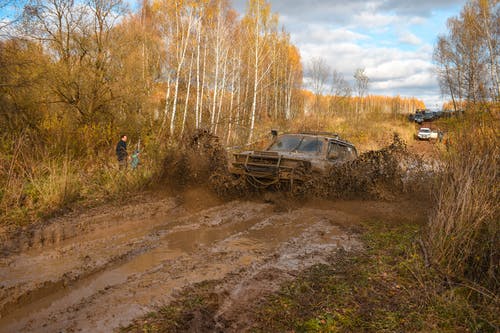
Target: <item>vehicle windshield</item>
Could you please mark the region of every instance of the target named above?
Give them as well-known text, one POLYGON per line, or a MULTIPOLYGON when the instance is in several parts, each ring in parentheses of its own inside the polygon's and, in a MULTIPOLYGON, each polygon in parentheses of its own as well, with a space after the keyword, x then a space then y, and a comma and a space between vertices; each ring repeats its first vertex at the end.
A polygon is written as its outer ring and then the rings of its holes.
POLYGON ((426 133, 431 132, 431 130, 427 128, 421 128, 420 131, 422 133, 426 133))
POLYGON ((272 146, 268 148, 268 151, 287 152, 294 152, 314 154, 321 152, 323 143, 323 140, 320 138, 312 136, 288 135, 283 135, 278 137, 276 141, 272 146))

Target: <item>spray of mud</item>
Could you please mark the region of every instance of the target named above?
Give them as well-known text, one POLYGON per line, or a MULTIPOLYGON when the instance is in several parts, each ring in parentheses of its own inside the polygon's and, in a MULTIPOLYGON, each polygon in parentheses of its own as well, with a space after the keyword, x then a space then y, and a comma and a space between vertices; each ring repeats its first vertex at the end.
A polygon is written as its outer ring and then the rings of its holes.
POLYGON ((419 156, 408 151, 406 144, 396 133, 391 143, 382 149, 368 151, 360 155, 356 160, 333 166, 323 174, 309 175, 305 181, 292 187, 269 188, 264 190, 253 188, 245 179, 231 174, 228 169, 228 154, 218 137, 205 130, 198 130, 182 140, 181 144, 174 149, 165 161, 164 166, 163 178, 172 184, 183 186, 188 185, 205 185, 211 188, 216 194, 225 199, 246 197, 271 191, 276 192, 285 191, 287 196, 291 198, 318 197, 328 199, 373 199, 392 200, 405 193, 422 193, 428 191, 429 174, 424 172, 423 161, 419 156))
POLYGON ((194 132, 184 137, 179 145, 172 148, 164 161, 162 177, 163 181, 175 186, 184 186, 197 185, 208 186, 222 198, 241 197, 253 192, 251 186, 249 186, 245 180, 231 174, 228 169, 228 161, 227 152, 225 148, 220 142, 219 138, 208 131, 204 129, 199 129, 194 132))
POLYGON ((346 199, 360 198, 365 199, 373 199, 392 200, 407 192, 421 193, 429 182, 427 180, 422 183, 425 174, 423 170, 423 161, 419 156, 408 151, 406 144, 396 133, 391 143, 381 149, 368 151, 362 154, 355 160, 331 167, 324 175, 313 177, 306 182, 306 194, 333 199, 341 198, 346 199))

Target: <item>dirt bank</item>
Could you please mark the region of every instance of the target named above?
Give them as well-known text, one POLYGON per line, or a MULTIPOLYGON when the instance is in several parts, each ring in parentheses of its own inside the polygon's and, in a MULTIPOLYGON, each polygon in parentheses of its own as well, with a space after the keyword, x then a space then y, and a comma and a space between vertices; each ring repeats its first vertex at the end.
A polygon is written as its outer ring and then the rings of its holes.
POLYGON ((129 324, 133 319, 175 299, 179 291, 196 283, 211 280, 228 281, 218 287, 225 290, 223 304, 216 315, 221 318, 230 317, 235 302, 247 302, 275 289, 282 281, 292 278, 296 272, 324 260, 326 256, 340 249, 347 251, 360 247, 355 231, 358 221, 375 216, 391 218, 402 214, 398 204, 375 202, 324 202, 316 201, 290 204, 289 200, 278 195, 271 198, 222 202, 208 190, 198 188, 185 191, 177 196, 166 194, 147 194, 130 204, 97 208, 82 214, 55 219, 25 235, 12 239, 9 246, 5 246, 0 262, 0 332, 27 331, 43 332, 66 331, 107 331, 129 324))

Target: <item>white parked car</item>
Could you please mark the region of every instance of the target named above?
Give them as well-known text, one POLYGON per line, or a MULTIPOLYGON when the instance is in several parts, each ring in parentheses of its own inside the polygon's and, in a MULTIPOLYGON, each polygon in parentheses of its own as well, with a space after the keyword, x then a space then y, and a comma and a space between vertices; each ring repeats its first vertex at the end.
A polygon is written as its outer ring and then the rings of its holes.
POLYGON ((426 140, 437 139, 438 137, 438 132, 433 131, 429 128, 420 128, 418 133, 417 135, 418 139, 422 140, 426 140))

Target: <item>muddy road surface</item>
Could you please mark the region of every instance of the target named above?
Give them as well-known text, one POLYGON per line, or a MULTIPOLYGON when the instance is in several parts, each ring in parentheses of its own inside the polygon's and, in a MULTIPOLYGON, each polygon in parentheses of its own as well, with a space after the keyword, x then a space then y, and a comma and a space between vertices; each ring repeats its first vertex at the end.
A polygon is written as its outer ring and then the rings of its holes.
MULTIPOLYGON (((239 303, 252 302, 263 294, 276 290, 282 282, 293 277, 297 272, 322 261, 337 250, 350 251, 362 247, 355 234, 357 223, 367 218, 383 218, 402 214, 398 204, 365 201, 290 203, 286 197, 222 202, 206 190, 192 189, 179 194, 147 194, 125 205, 111 205, 52 220, 43 227, 18 236, 4 244, 0 257, 0 332, 109 332, 127 325, 133 320, 173 300, 182 289, 202 281, 227 279, 224 305, 217 313, 220 318, 229 317, 239 303)), ((244 328, 235 326, 234 331, 244 328)))

